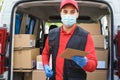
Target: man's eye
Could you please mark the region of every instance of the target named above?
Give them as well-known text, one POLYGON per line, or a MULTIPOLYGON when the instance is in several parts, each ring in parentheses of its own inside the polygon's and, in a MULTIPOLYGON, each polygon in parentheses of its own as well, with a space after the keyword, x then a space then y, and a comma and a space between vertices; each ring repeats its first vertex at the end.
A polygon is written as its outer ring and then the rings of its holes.
POLYGON ((72 14, 73 14, 76 12, 74 11, 69 12, 72 14))
POLYGON ((68 13, 65 9, 63 12, 63 13, 67 14, 68 13))

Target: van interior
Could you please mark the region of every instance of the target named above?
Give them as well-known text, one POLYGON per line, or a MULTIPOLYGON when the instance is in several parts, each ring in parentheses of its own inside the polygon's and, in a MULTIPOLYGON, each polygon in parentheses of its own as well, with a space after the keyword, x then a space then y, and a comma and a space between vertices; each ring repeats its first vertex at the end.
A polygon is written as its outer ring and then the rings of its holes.
MULTIPOLYGON (((109 7, 106 3, 97 1, 88 1, 80 0, 82 1, 77 0, 79 7, 79 17, 77 20, 77 25, 78 25, 92 34, 93 40, 95 45, 96 53, 98 60, 98 64, 97 69, 93 72, 87 72, 87 80, 109 80, 110 74, 109 76, 110 58, 109 47, 110 47, 109 43, 111 28, 112 21, 111 20, 111 12, 109 7)), ((49 32, 49 26, 54 25, 58 26, 56 27, 61 27, 62 25, 60 15, 60 11, 59 7, 60 5, 60 1, 54 0, 42 0, 40 1, 26 1, 21 2, 16 6, 14 10, 14 14, 13 19, 15 19, 15 21, 13 21, 14 27, 13 25, 14 37, 15 35, 24 34, 32 34, 36 36, 35 47, 40 49, 39 55, 41 55, 43 50, 46 38, 46 36, 49 32)), ((15 69, 13 66, 13 80, 35 80, 37 79, 33 78, 34 74, 33 70, 37 69, 35 68, 29 69, 25 69, 19 68, 15 69), (33 76, 30 76, 31 75, 33 76)), ((39 80, 44 80, 45 78, 38 74, 37 78, 39 78, 39 80)), ((114 74, 116 73, 114 70, 114 74)), ((14 61, 14 56, 13 58, 14 61)), ((12 54, 14 55, 14 53, 12 54)), ((14 62, 13 64, 15 64, 14 62)), ((37 74, 36 72, 35 74, 37 74)))

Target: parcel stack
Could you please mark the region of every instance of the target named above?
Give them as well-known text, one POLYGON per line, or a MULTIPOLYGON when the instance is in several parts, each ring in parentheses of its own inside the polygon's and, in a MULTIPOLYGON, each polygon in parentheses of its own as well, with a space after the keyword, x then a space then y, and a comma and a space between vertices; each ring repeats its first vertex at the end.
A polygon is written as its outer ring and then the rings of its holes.
MULTIPOLYGON (((13 61, 13 68, 15 73, 18 73, 16 77, 16 74, 14 74, 15 79, 16 79, 20 80, 18 79, 21 78, 21 74, 18 74, 22 72, 25 73, 32 72, 33 68, 34 69, 36 65, 36 56, 39 55, 40 51, 40 50, 39 48, 35 48, 35 39, 36 39, 34 35, 30 34, 16 34, 14 37, 14 46, 13 61)), ((22 77, 24 77, 23 75, 22 77)))
POLYGON ((36 58, 36 68, 37 69, 33 70, 32 75, 32 80, 46 80, 45 71, 44 73, 42 62, 42 56, 40 55, 39 54, 36 58))
POLYGON ((24 80, 46 80, 45 71, 44 73, 42 62, 42 56, 41 55, 37 55, 36 60, 36 66, 34 70, 31 70, 33 71, 29 73, 25 73, 24 76, 24 80))
POLYGON ((96 23, 92 24, 94 23, 90 24, 91 23, 86 24, 82 23, 78 25, 80 26, 80 27, 88 31, 92 36, 94 43, 94 44, 96 51, 96 55, 98 60, 98 64, 97 69, 93 72, 87 72, 87 80, 106 80, 107 76, 108 64, 108 50, 106 48, 107 43, 106 45, 106 43, 105 36, 101 34, 101 29, 100 24, 96 23))
POLYGON ((15 77, 17 78, 14 78, 19 80, 19 78, 23 77, 22 80, 24 77, 24 80, 47 80, 45 79, 45 75, 44 73, 41 59, 41 55, 39 55, 40 53, 40 49, 35 47, 35 40, 36 42, 35 38, 36 39, 35 35, 29 34, 16 34, 14 37, 14 50, 13 61, 13 65, 14 71, 15 73, 19 73, 20 75, 16 74, 19 75, 15 77), (22 76, 21 75, 21 73, 23 73, 22 76), (36 70, 39 69, 41 70, 36 70), (37 69, 35 68, 37 67, 37 69))
POLYGON ((18 34, 14 36, 14 61, 13 68, 16 70, 30 70, 35 67, 36 57, 39 53, 39 48, 35 48, 35 36, 30 34, 18 34))

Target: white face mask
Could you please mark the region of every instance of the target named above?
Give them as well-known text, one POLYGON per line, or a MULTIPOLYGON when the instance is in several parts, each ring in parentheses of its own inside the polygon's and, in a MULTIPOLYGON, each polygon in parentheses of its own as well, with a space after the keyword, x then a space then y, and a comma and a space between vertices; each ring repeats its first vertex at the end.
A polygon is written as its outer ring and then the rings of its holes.
POLYGON ((61 20, 66 27, 70 27, 76 23, 76 17, 72 15, 68 14, 67 15, 63 15, 61 16, 61 20))

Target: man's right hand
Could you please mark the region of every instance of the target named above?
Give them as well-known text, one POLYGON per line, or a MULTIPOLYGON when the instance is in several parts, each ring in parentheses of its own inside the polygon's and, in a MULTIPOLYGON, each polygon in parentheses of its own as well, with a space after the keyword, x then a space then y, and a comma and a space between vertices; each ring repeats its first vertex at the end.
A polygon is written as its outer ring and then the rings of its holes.
POLYGON ((50 78, 52 75, 53 77, 53 72, 51 68, 49 67, 51 66, 45 65, 44 66, 44 70, 47 77, 50 78))

